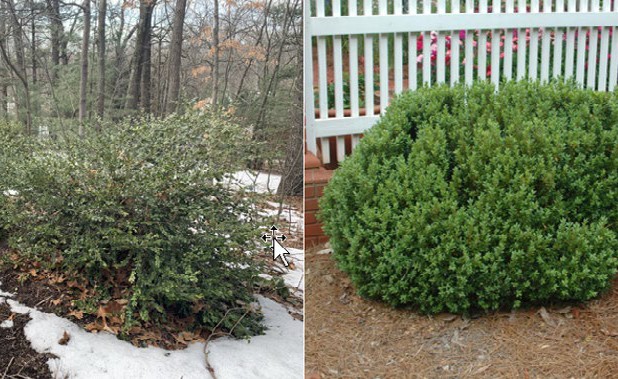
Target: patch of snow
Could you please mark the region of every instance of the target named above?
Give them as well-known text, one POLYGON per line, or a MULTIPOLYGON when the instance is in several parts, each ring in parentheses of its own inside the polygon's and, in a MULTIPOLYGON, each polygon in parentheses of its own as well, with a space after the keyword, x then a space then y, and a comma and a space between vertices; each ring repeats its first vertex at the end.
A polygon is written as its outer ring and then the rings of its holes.
POLYGON ((11 320, 5 320, 1 323, 0 324, 0 328, 12 328, 14 326, 14 322, 11 320))
POLYGON ((271 202, 267 202, 269 206, 273 207, 274 209, 267 208, 259 211, 259 215, 266 217, 277 217, 287 223, 289 223, 293 230, 295 230, 299 233, 302 233, 304 226, 304 218, 301 212, 300 212, 286 204, 283 204, 283 209, 280 215, 278 213, 279 208, 279 204, 271 202))
MULTIPOLYGON (((0 298, 12 297, 15 295, 12 293, 10 293, 2 291, 1 287, 0 289, 0 298)), ((2 282, 0 282, 0 287, 2 284, 2 282)))
POLYGON ((265 324, 269 328, 266 335, 254 337, 249 341, 239 341, 228 338, 217 340, 210 344, 208 350, 209 360, 218 378, 303 378, 303 323, 292 318, 284 307, 269 299, 258 296, 258 300, 262 307, 265 317, 265 324))
POLYGON ((33 310, 32 308, 25 306, 18 302, 14 300, 9 299, 5 299, 6 303, 10 305, 11 309, 12 312, 20 314, 26 314, 30 313, 31 310, 33 310))
POLYGON ((3 191, 3 195, 6 196, 18 196, 19 194, 19 192, 18 191, 9 189, 10 190, 7 190, 3 191))
POLYGON ((294 269, 286 269, 284 275, 283 273, 283 278, 287 286, 291 288, 293 292, 298 292, 302 293, 304 289, 304 251, 299 249, 291 248, 285 248, 291 253, 285 257, 290 257, 289 260, 294 263, 294 269))
POLYGON ((263 172, 256 172, 247 170, 232 173, 224 180, 229 184, 231 188, 241 188, 258 193, 263 193, 270 194, 275 193, 281 181, 281 176, 276 174, 270 174, 263 172))
MULTIPOLYGON (((28 313, 32 320, 26 325, 24 332, 34 350, 40 353, 50 353, 59 357, 48 360, 48 364, 55 377, 128 379, 212 378, 205 365, 204 343, 195 343, 183 350, 169 351, 157 347, 138 348, 106 332, 96 334, 90 333, 70 321, 52 314, 42 312, 25 306, 13 300, 7 300, 14 313, 28 313), (65 331, 70 335, 70 340, 65 346, 58 343, 65 331)), ((253 337, 250 341, 227 338, 213 341, 209 345, 209 360, 214 369, 218 379, 237 378, 303 378, 303 323, 292 318, 285 307, 261 296, 256 296, 263 309, 267 330, 265 335, 253 337)))
MULTIPOLYGON (((304 217, 302 213, 296 209, 291 207, 287 204, 284 203, 282 212, 280 216, 287 221, 293 224, 297 224, 302 226, 304 222, 304 217)), ((277 216, 279 208, 279 203, 271 202, 272 201, 267 201, 268 206, 274 209, 265 209, 264 211, 266 215, 271 216, 277 216)))

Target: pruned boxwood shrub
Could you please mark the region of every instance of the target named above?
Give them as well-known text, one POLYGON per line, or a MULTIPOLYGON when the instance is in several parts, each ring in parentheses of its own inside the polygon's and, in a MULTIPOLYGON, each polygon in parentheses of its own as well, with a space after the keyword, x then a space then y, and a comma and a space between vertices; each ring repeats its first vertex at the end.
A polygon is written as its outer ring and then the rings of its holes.
POLYGON ((348 273, 362 295, 383 300, 395 306, 405 305, 414 306, 424 312, 488 310, 549 301, 579 301, 593 298, 609 286, 618 266, 618 98, 616 94, 579 90, 573 84, 504 83, 498 92, 489 84, 476 84, 471 87, 433 87, 403 94, 395 100, 375 127, 368 132, 352 155, 345 160, 325 189, 320 214, 340 268, 348 273))
POLYGON ((9 244, 29 260, 41 262, 43 266, 86 278, 101 299, 124 297, 129 302, 124 315, 126 328, 142 322, 162 322, 170 315, 193 320, 194 327, 214 328, 221 319, 221 327, 237 336, 254 335, 262 330, 260 313, 251 307, 253 287, 257 274, 256 266, 246 251, 255 248, 256 225, 250 194, 229 189, 222 179, 225 173, 232 172, 242 163, 250 136, 245 128, 216 115, 187 114, 163 120, 147 120, 104 126, 102 133, 93 133, 85 138, 64 135, 54 140, 31 141, 32 148, 17 150, 5 155, 2 170, 11 172, 0 180, 0 189, 10 189, 19 194, 11 198, 11 212, 0 213, 9 236, 9 244))

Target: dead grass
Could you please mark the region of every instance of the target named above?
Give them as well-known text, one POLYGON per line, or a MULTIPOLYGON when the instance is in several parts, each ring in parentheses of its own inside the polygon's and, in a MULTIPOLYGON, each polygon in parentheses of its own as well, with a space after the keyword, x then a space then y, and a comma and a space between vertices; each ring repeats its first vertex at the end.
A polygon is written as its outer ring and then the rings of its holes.
POLYGON ((510 312, 498 312, 471 319, 445 314, 429 317, 409 310, 393 309, 379 302, 365 300, 357 296, 346 275, 338 271, 331 255, 317 255, 319 248, 306 251, 306 302, 305 311, 306 333, 306 378, 432 378, 436 377, 453 378, 559 378, 584 377, 609 378, 618 376, 618 278, 614 283, 612 290, 597 300, 581 305, 548 307, 546 311, 540 307, 510 312))

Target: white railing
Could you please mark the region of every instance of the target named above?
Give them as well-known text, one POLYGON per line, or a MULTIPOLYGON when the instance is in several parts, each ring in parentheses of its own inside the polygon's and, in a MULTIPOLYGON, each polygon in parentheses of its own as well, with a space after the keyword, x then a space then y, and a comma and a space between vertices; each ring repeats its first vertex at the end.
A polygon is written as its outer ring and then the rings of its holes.
POLYGON ((584 87, 601 91, 614 90, 618 75, 618 0, 519 0, 494 0, 490 8, 487 1, 433 0, 305 0, 305 98, 307 145, 310 152, 317 153, 320 147, 323 164, 342 161, 346 154, 346 139, 348 153, 355 147, 364 131, 371 127, 385 110, 391 97, 405 90, 435 83, 472 83, 473 79, 488 80, 498 86, 501 79, 520 79, 525 77, 546 81, 553 77, 573 78, 584 87), (330 140, 337 141, 330 147, 330 140))

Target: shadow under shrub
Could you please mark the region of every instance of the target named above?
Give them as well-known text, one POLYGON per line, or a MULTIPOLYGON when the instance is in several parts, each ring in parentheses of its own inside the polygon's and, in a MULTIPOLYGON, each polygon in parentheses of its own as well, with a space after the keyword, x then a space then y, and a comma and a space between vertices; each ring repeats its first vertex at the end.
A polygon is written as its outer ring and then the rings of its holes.
POLYGON ((5 160, 3 170, 11 172, 0 180, 0 191, 9 189, 19 194, 10 198, 10 210, 2 214, 10 245, 30 260, 41 262, 44 267, 57 269, 86 278, 101 299, 122 298, 129 301, 123 315, 125 328, 144 322, 165 322, 168 315, 191 320, 193 327, 213 328, 223 319, 221 327, 239 337, 261 333, 260 313, 251 307, 253 286, 257 273, 255 265, 245 251, 252 250, 255 231, 250 194, 229 190, 221 180, 225 172, 232 172, 242 160, 249 137, 245 129, 219 116, 188 114, 163 120, 139 121, 105 126, 103 131, 81 139, 76 136, 59 136, 57 140, 31 141, 32 148, 15 151, 5 160))
POLYGON ((450 88, 442 86, 405 93, 397 98, 375 127, 368 132, 352 155, 344 161, 326 188, 322 199, 320 216, 341 269, 349 274, 361 295, 381 299, 393 305, 412 305, 427 313, 447 311, 459 313, 479 309, 490 310, 556 300, 585 300, 593 298, 609 286, 618 266, 618 98, 616 94, 579 90, 573 84, 511 82, 502 84, 498 93, 488 84, 450 88))

